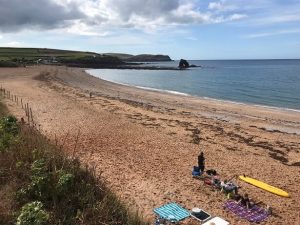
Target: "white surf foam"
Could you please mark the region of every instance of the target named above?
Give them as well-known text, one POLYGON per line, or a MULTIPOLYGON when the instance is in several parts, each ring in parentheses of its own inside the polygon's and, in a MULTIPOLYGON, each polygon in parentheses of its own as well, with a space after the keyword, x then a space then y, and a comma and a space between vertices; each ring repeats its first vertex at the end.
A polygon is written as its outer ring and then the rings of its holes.
POLYGON ((139 86, 132 86, 140 89, 141 89, 153 91, 157 92, 161 92, 168 93, 176 95, 189 96, 190 96, 189 94, 176 91, 170 90, 159 89, 147 87, 139 86))

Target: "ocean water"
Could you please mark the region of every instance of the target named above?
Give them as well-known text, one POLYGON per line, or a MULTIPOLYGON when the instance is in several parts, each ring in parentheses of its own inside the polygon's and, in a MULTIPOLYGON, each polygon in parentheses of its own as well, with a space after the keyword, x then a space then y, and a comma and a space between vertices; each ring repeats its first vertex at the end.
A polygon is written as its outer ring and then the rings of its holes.
MULTIPOLYGON (((87 72, 99 78, 113 82, 159 91, 165 91, 176 94, 188 95, 249 104, 259 105, 289 109, 300 110, 300 60, 190 60, 190 64, 200 65, 202 67, 185 70, 134 70, 104 69, 88 70, 87 72)), ((146 64, 150 66, 172 66, 177 67, 178 61, 154 63, 146 64)))

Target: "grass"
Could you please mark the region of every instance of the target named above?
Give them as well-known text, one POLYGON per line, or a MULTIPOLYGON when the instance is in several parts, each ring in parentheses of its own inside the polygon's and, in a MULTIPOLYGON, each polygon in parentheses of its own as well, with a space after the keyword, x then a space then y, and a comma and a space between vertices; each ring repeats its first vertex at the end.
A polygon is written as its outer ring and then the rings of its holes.
POLYGON ((52 49, 40 48, 6 48, 0 47, 0 60, 6 61, 31 60, 45 59, 51 57, 56 57, 70 59, 83 57, 88 56, 97 55, 96 53, 90 52, 73 51, 65 50, 52 49))
POLYGON ((14 67, 31 65, 44 64, 57 64, 62 65, 82 67, 88 67, 95 68, 122 64, 122 61, 118 57, 106 55, 103 55, 91 52, 74 51, 53 49, 33 48, 0 48, 0 67, 14 67))
POLYGON ((133 57, 134 55, 122 53, 104 53, 104 55, 113 56, 118 58, 122 60, 127 60, 129 58, 133 57))
POLYGON ((8 114, 8 110, 6 106, 3 102, 0 101, 0 117, 2 117, 8 114))
MULTIPOLYGON (((104 182, 96 177, 94 171, 82 166, 78 160, 69 156, 63 154, 60 148, 50 143, 47 138, 31 127, 18 121, 12 115, 0 118, 0 224, 34 225, 51 224, 84 224, 88 225, 105 224, 117 225, 118 224, 138 225, 145 224, 138 215, 128 208, 109 190, 104 182)), ((7 114, 7 108, 0 102, 0 116, 7 114)))

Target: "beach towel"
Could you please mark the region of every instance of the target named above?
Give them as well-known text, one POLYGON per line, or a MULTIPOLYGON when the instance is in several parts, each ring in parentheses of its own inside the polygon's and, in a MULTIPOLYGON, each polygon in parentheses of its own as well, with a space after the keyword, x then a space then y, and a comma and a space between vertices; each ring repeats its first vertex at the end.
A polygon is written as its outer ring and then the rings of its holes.
POLYGON ((154 211, 157 214, 162 218, 163 218, 170 221, 175 222, 182 220, 190 216, 190 215, 189 211, 188 211, 176 203, 170 203, 157 208, 155 208, 154 211))
POLYGON ((249 209, 246 207, 237 202, 232 200, 229 200, 225 203, 224 207, 231 211, 238 216, 247 220, 250 222, 259 223, 263 221, 267 218, 269 214, 266 211, 266 210, 256 205, 249 209))

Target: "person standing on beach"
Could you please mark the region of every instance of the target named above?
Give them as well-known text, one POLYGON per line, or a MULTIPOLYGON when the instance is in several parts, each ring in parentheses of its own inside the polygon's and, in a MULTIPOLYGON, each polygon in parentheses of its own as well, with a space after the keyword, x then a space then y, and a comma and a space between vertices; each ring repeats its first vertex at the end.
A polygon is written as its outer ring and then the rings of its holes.
POLYGON ((198 156, 198 166, 201 172, 203 173, 205 168, 205 158, 203 152, 201 152, 198 156))

